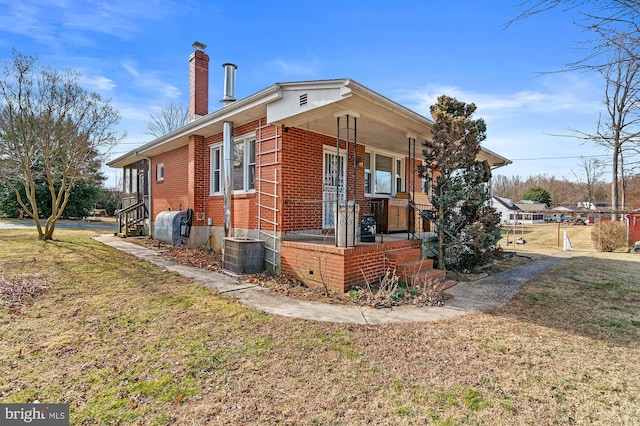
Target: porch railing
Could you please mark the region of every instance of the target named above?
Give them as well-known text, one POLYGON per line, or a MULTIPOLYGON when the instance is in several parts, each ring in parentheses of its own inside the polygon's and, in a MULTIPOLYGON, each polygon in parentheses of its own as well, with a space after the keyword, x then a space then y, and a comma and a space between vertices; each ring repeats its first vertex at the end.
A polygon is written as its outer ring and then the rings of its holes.
MULTIPOLYGON (((284 208, 287 213, 283 219, 282 228, 282 240, 321 240, 328 243, 336 239, 335 215, 336 203, 342 204, 346 201, 334 201, 285 199, 283 202, 284 208)), ((359 237, 360 229, 360 224, 366 214, 378 215, 385 211, 383 201, 362 199, 354 202, 359 206, 358 215, 355 221, 355 235, 359 237)), ((353 214, 353 210, 348 207, 348 214, 353 214)), ((379 227, 375 234, 380 235, 379 227)))
POLYGON ((128 237, 138 233, 139 227, 144 225, 145 220, 148 218, 149 214, 145 201, 142 201, 135 204, 133 204, 116 212, 116 216, 118 220, 118 231, 120 235, 128 237))
MULTIPOLYGON (((433 206, 427 205, 416 204, 412 202, 409 209, 418 213, 414 216, 421 219, 414 224, 414 231, 410 233, 413 238, 422 240, 423 258, 438 258, 437 231, 437 225, 433 220, 433 206)), ((445 232, 453 243, 448 247, 453 253, 453 258, 445 261, 447 267, 452 267, 456 273, 456 280, 458 279, 460 262, 461 248, 460 240, 456 236, 445 230, 445 232)), ((442 264, 438 267, 442 268, 442 264)))

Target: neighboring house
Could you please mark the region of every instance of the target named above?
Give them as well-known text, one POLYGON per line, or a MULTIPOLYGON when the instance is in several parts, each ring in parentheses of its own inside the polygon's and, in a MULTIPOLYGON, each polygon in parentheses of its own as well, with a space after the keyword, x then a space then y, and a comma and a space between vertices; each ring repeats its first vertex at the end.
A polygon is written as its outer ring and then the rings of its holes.
MULTIPOLYGON (((191 222, 188 244, 205 246, 224 251, 230 237, 264 240, 264 265, 269 270, 294 276, 312 285, 323 285, 340 292, 367 280, 372 281, 383 275, 386 268, 395 266, 388 253, 396 252, 395 259, 402 259, 402 250, 419 248, 421 243, 413 238, 418 231, 428 230, 428 224, 416 225, 416 204, 428 204, 428 197, 420 191, 426 186, 417 169, 422 163, 420 141, 431 137, 432 121, 350 79, 341 79, 278 83, 238 101, 234 98, 235 65, 225 64, 225 90, 222 108, 208 112, 208 57, 202 45, 193 44, 196 49, 190 58, 190 124, 148 143, 108 163, 112 167, 123 168, 124 199, 120 217, 120 233, 126 235, 154 235, 157 217, 167 211, 188 211, 191 222), (361 243, 358 237, 365 213, 376 219, 377 233, 373 242, 361 243), (401 238, 393 238, 393 232, 402 232, 401 238), (338 200, 340 208, 337 217, 334 211, 338 200)), ((510 160, 483 148, 477 157, 495 168, 508 164, 510 160)))
POLYGON ((496 196, 491 196, 491 205, 497 212, 500 216, 500 223, 514 223, 517 213, 519 209, 517 205, 510 199, 496 196))
POLYGON ((528 200, 520 200, 519 202, 514 204, 520 209, 516 217, 517 221, 522 223, 529 224, 544 223, 545 215, 548 210, 546 204, 532 201, 528 200))

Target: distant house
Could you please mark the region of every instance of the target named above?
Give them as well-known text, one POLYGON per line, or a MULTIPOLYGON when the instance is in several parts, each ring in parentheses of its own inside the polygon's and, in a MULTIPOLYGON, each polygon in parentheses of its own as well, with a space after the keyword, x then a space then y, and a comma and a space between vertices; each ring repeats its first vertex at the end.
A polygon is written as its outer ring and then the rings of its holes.
POLYGON ((496 196, 491 196, 491 206, 496 209, 500 216, 500 223, 513 223, 516 217, 517 213, 519 209, 517 205, 510 199, 496 196))
POLYGON ((520 212, 518 212, 516 219, 521 222, 527 224, 544 223, 545 219, 545 213, 549 210, 545 203, 540 203, 528 200, 521 200, 515 205, 519 208, 520 212))
POLYGON ((522 223, 526 224, 543 223, 545 222, 545 213, 549 210, 544 203, 537 203, 526 200, 522 200, 516 203, 509 199, 504 197, 492 196, 491 200, 491 204, 501 216, 501 223, 522 223))
MULTIPOLYGON (((238 101, 234 96, 235 65, 225 64, 223 107, 213 112, 208 111, 208 57, 202 45, 194 44, 195 49, 190 58, 190 123, 110 161, 109 166, 123 169, 124 200, 119 217, 119 230, 122 235, 156 235, 159 217, 164 230, 170 212, 185 211, 189 232, 178 231, 192 245, 200 245, 223 251, 232 238, 264 241, 264 267, 276 273, 285 273, 313 285, 324 285, 339 292, 378 278, 398 259, 406 259, 406 249, 421 252, 418 231, 428 231, 429 224, 416 222, 422 220, 418 210, 430 208, 427 194, 431 185, 417 171, 422 162, 420 141, 431 137, 433 121, 348 78, 327 80, 277 83, 238 101), (375 219, 375 236, 367 241, 360 237, 361 224, 375 219)), ((477 156, 495 168, 511 163, 508 159, 483 148, 477 156)))

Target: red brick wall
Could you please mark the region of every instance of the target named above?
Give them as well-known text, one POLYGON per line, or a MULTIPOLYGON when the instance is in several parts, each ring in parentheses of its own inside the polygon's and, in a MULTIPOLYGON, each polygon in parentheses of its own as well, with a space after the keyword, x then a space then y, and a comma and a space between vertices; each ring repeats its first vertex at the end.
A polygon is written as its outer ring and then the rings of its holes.
POLYGON ((413 179, 413 191, 417 193, 422 192, 422 180, 420 172, 419 174, 418 168, 423 162, 418 158, 414 159, 413 161, 409 161, 409 157, 405 157, 405 172, 404 176, 405 180, 405 187, 407 192, 411 192, 412 190, 409 186, 409 178, 413 179))
POLYGON ((411 247, 419 247, 421 241, 413 240, 402 240, 393 242, 374 244, 349 248, 342 248, 329 245, 321 245, 289 241, 282 241, 281 246, 281 272, 297 279, 312 287, 322 287, 327 286, 330 290, 341 293, 348 290, 352 287, 365 285, 366 281, 373 282, 381 277, 389 267, 393 267, 386 255, 390 251, 411 247))
MULTIPOLYGON (((310 205, 307 212, 301 214, 300 207, 287 204, 286 200, 312 200, 318 202, 322 200, 323 158, 325 148, 335 150, 336 138, 290 127, 286 133, 282 127, 277 129, 280 136, 277 142, 280 151, 276 152, 276 126, 269 126, 262 129, 263 146, 256 146, 256 152, 271 152, 262 157, 261 161, 266 165, 260 170, 256 170, 256 177, 260 176, 269 181, 277 181, 277 197, 262 197, 262 203, 277 208, 277 220, 283 232, 300 229, 322 229, 321 204, 310 205)), ((206 225, 206 218, 212 218, 214 226, 223 226, 223 195, 210 196, 210 146, 222 143, 223 134, 219 133, 210 137, 192 136, 188 145, 157 156, 152 159, 153 181, 152 186, 153 216, 169 208, 173 210, 191 208, 197 213, 205 212, 197 225, 206 225), (165 163, 165 182, 157 182, 155 175, 155 165, 161 162, 165 163)), ((233 228, 257 229, 257 193, 233 194, 232 223, 233 228)), ((259 120, 234 127, 234 137, 238 138, 251 133, 258 133, 259 120)), ((364 199, 364 168, 356 167, 356 191, 358 200, 364 199)), ((349 190, 351 199, 353 168, 353 151, 348 158, 349 190)), ((275 184, 263 182, 262 190, 273 194, 275 184)), ((364 145, 357 145, 356 158, 363 159, 365 151, 364 145)), ((345 153, 345 145, 342 141, 340 150, 345 153)), ((271 220, 273 214, 267 214, 271 220)), ((256 188, 260 185, 256 180, 256 188)))
POLYGON ((153 222, 158 213, 170 209, 175 211, 180 209, 185 210, 191 206, 189 203, 187 175, 189 168, 189 146, 184 146, 153 157, 151 163, 151 190, 152 206, 151 218, 153 222), (164 163, 164 181, 157 181, 157 164, 164 163))
POLYGON ((206 225, 205 218, 205 199, 209 192, 208 181, 208 171, 205 167, 208 161, 208 152, 205 148, 205 142, 204 137, 198 135, 194 135, 189 137, 188 154, 188 173, 186 177, 187 180, 188 206, 194 210, 193 226, 202 226, 206 225))
POLYGON ((189 117, 192 122, 196 116, 202 116, 207 115, 208 111, 208 70, 209 56, 202 51, 197 50, 189 57, 190 81, 189 117))
MULTIPOLYGON (((284 210, 284 218, 280 223, 284 232, 302 229, 322 229, 321 204, 304 205, 305 213, 300 213, 301 204, 290 204, 291 201, 312 200, 317 202, 322 201, 324 148, 336 152, 336 138, 311 132, 297 128, 289 128, 282 136, 282 197, 285 201, 284 210), (287 215, 287 209, 294 209, 298 211, 292 213, 287 215)), ((356 199, 364 199, 364 169, 356 166, 356 199)), ((349 199, 352 199, 353 152, 351 148, 347 165, 349 199)), ((356 151, 356 158, 364 159, 365 147, 358 144, 356 151)), ((345 144, 343 140, 340 146, 341 154, 345 154, 345 144)))
MULTIPOLYGON (((206 194, 205 200, 202 201, 205 206, 205 218, 212 218, 214 226, 223 226, 224 222, 224 200, 222 195, 210 195, 210 147, 222 143, 223 139, 222 133, 208 137, 204 142, 202 175, 202 189, 201 193, 206 194)), ((257 194, 250 192, 248 193, 237 193, 232 195, 232 213, 231 224, 232 228, 247 229, 257 229, 257 194)), ((234 138, 239 138, 255 132, 258 139, 258 132, 259 120, 234 127, 234 138)), ((263 131, 262 137, 264 138, 275 133, 274 125, 263 131)), ((263 146, 261 150, 265 151, 269 146, 263 146)), ((273 170, 274 166, 269 166, 264 168, 273 170)), ((263 176, 269 170, 262 170, 263 176)), ((276 143, 270 141, 266 145, 276 143)), ((260 147, 256 145, 256 153, 260 147)), ((256 175, 260 172, 256 169, 256 175)), ((255 185, 258 186, 257 180, 255 185)))

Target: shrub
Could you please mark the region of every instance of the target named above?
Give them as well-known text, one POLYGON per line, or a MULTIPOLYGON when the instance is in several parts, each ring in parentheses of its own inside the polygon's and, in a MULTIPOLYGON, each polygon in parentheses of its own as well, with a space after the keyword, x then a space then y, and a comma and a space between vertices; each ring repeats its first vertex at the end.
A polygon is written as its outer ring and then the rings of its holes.
POLYGON ((591 235, 591 239, 597 249, 604 252, 611 252, 618 248, 627 246, 627 234, 626 225, 621 222, 601 222, 593 227, 591 235))

